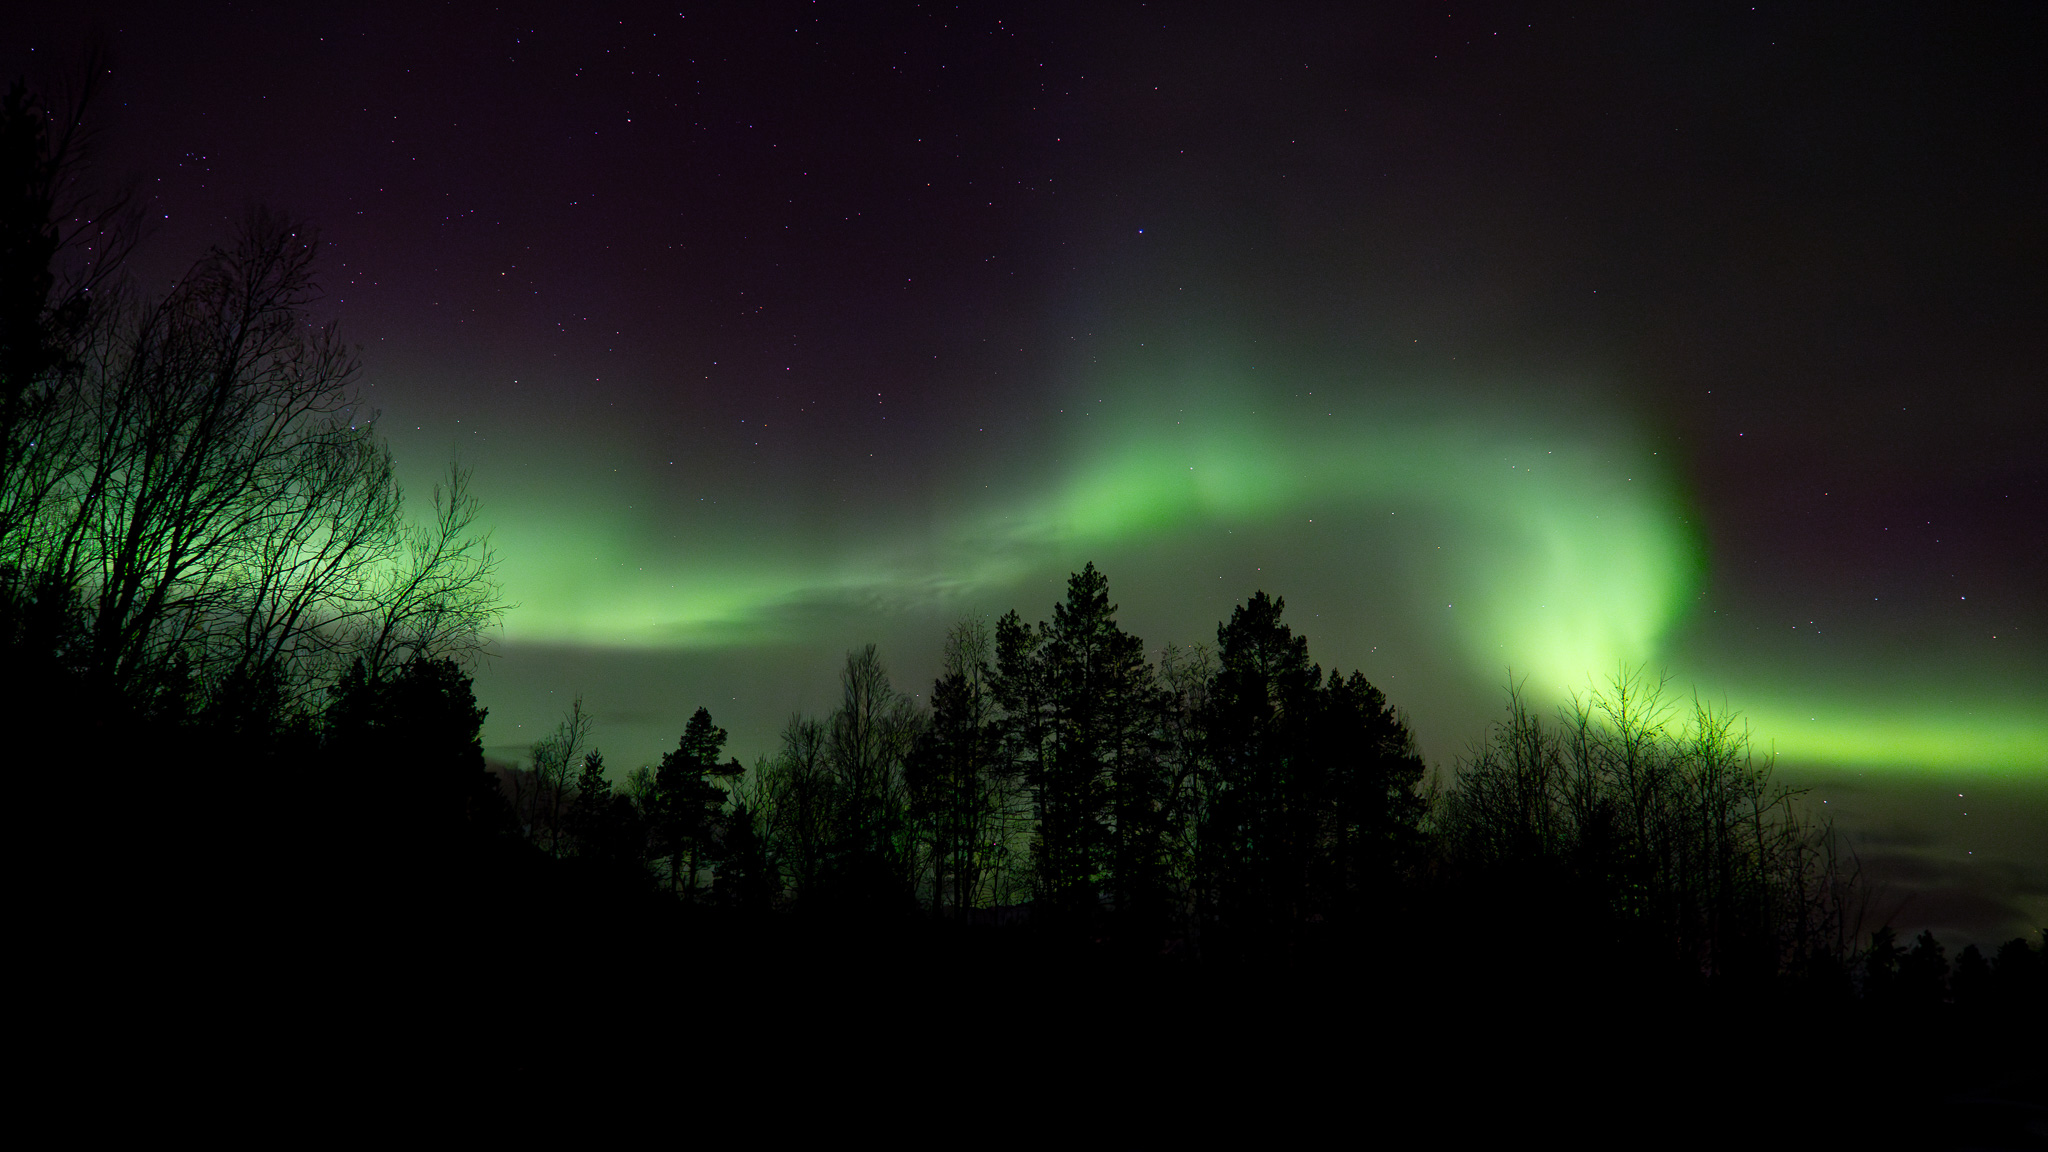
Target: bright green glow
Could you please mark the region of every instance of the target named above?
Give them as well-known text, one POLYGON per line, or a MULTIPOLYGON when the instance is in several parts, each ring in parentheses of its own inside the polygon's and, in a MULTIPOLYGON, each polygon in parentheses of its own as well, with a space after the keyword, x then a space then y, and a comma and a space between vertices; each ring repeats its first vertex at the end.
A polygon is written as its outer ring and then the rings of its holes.
POLYGON ((1651 661, 1687 601, 1697 572, 1696 550, 1671 478, 1652 454, 1618 437, 1601 440, 1504 420, 1399 419, 1339 427, 1297 418, 1287 425, 1251 412, 1211 409, 1149 434, 1106 440, 1056 492, 1022 515, 1004 514, 1013 537, 1072 548, 1174 533, 1216 524, 1276 521, 1305 528, 1314 515, 1357 522, 1364 515, 1421 517, 1447 544, 1422 581, 1413 610, 1445 612, 1457 641, 1480 674, 1498 678, 1510 666, 1550 697, 1580 685, 1587 670, 1651 661), (1445 593, 1441 605, 1419 600, 1425 590, 1445 593))
POLYGON ((2048 716, 2037 701, 1978 700, 1963 704, 1922 697, 1907 707, 1886 707, 1890 702, 1875 693, 1817 695, 1808 690, 1734 694, 1730 701, 1749 727, 1755 750, 1816 767, 1858 767, 1886 773, 1959 773, 2005 775, 2037 775, 2048 770, 2048 716))
POLYGON ((1772 697, 1751 705, 1737 704, 1752 730, 1756 749, 1797 763, 1826 766, 1854 766, 1888 771, 1984 773, 2034 775, 2048 769, 2048 723, 2037 707, 2002 704, 1965 708, 1923 704, 1910 710, 1893 710, 1871 701, 1816 705, 1803 712, 1788 708, 1780 697, 1772 697))
POLYGON ((1013 575, 1017 565, 956 556, 950 565, 934 564, 929 549, 912 548, 913 541, 889 540, 852 555, 820 556, 784 539, 761 545, 715 527, 691 534, 685 546, 665 547, 669 532, 648 532, 636 538, 631 527, 535 504, 523 516, 502 521, 493 540, 506 563, 501 572, 508 597, 517 607, 505 617, 506 637, 513 641, 627 648, 701 648, 778 642, 798 635, 805 611, 823 605, 865 604, 895 609, 920 599, 984 587, 1013 575))
MULTIPOLYGON (((1235 557, 1185 579, 1186 603, 1226 604, 1250 589, 1214 581, 1213 569, 1246 572, 1260 554, 1318 563, 1327 550, 1360 570, 1356 595, 1437 636, 1475 685, 1498 686, 1510 669, 1538 701, 1554 702, 1623 666, 1665 667, 1685 656, 1667 646, 1695 595, 1702 561, 1681 489, 1665 460, 1623 425, 1574 414, 1555 416, 1474 393, 1431 389, 1429 407, 1361 404, 1356 410, 1252 392, 1241 380, 1216 379, 1149 393, 1141 381, 1109 390, 1120 402, 1074 421, 1086 433, 1042 455, 1042 476, 986 476, 988 499, 911 523, 886 498, 846 505, 865 512, 804 523, 768 489, 718 507, 656 495, 645 477, 573 492, 559 473, 531 491, 485 492, 511 602, 505 636, 514 642, 667 650, 766 645, 820 638, 825 631, 881 628, 887 615, 1042 605, 1066 571, 1107 555, 1235 557)), ((2048 766, 2048 730, 2037 701, 1961 703, 1897 691, 1816 693, 1803 682, 1730 698, 1751 724, 1757 748, 1803 764, 2038 773, 2048 766)), ((1769 665, 1707 667, 1679 681, 1716 693, 1769 665)))
MULTIPOLYGON (((1223 381, 1198 390, 1181 385, 1160 406, 1171 418, 1106 428, 1071 452, 1065 474, 1028 496, 866 542, 860 550, 824 555, 771 532, 778 553, 695 529, 686 555, 665 556, 659 523, 631 523, 616 514, 617 498, 523 502, 533 510, 564 505, 562 513, 506 519, 498 535, 509 596, 520 606, 507 620, 509 639, 632 647, 677 647, 754 643, 786 637, 807 605, 868 602, 883 608, 1003 586, 1029 572, 1078 563, 1094 549, 1168 542, 1225 526, 1359 525, 1381 515, 1393 526, 1423 525, 1449 546, 1421 560, 1409 611, 1440 614, 1480 675, 1495 679, 1511 666, 1553 696, 1581 682, 1585 670, 1651 659, 1687 598, 1696 564, 1674 485, 1655 457, 1612 430, 1542 426, 1526 412, 1491 419, 1426 417, 1338 418, 1326 409, 1261 414, 1229 398, 1243 394, 1242 382, 1223 381)), ((1292 548, 1316 548, 1312 534, 1292 548)))

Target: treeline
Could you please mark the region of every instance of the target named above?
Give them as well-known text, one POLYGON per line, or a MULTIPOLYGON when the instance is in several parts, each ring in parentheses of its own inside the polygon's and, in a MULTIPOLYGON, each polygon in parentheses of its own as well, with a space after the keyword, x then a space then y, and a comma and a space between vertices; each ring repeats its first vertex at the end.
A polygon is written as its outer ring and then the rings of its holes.
POLYGON ((512 775, 507 792, 523 834, 549 853, 636 863, 681 898, 754 908, 820 909, 991 922, 1028 906, 1034 923, 1208 952, 1287 951, 1362 927, 1426 861, 1424 767, 1404 720, 1362 676, 1325 675, 1282 617, 1282 602, 1258 593, 1219 627, 1216 648, 1169 649, 1156 661, 1118 624, 1103 575, 1090 565, 1073 577, 1051 620, 1027 626, 1014 611, 989 627, 975 620, 953 628, 928 711, 894 687, 873 646, 851 653, 841 674, 842 702, 827 718, 792 717, 775 752, 748 768, 721 754, 726 735, 701 708, 663 761, 610 784, 580 706, 533 751, 533 769, 512 775))
POLYGON ((522 837, 549 855, 655 885, 685 902, 728 909, 978 924, 1018 924, 1162 955, 1296 963, 1360 955, 1405 932, 1451 939, 1484 932, 1561 942, 1515 958, 1522 976, 1598 954, 1612 982, 1667 987, 1784 985, 1821 998, 1892 1003, 2014 1004, 2039 994, 2039 955, 2024 939, 2007 942, 1992 961, 1967 948, 1950 979, 1930 936, 1906 954, 1864 919, 1868 896, 1831 830, 1752 753, 1737 717, 1695 701, 1681 709, 1660 684, 1625 674, 1545 721, 1520 698, 1446 785, 1429 777, 1401 715, 1361 675, 1324 674, 1282 616, 1284 602, 1258 592, 1219 625, 1215 646, 1168 647, 1153 657, 1117 624, 1104 576, 1091 565, 1073 576, 1050 621, 962 622, 951 631, 927 710, 894 688, 873 646, 848 654, 840 704, 828 717, 792 716, 776 751, 747 767, 722 753, 727 735, 699 708, 673 753, 612 783, 580 700, 554 733, 533 746, 533 768, 506 773, 501 791, 522 837))

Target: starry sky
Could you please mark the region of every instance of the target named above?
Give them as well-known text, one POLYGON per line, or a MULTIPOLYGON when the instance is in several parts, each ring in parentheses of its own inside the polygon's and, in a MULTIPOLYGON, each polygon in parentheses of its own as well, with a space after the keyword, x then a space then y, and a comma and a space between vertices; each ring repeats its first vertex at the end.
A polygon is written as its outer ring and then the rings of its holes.
POLYGON ((1901 921, 1981 940, 2048 921, 2048 263, 2043 262, 2048 23, 2035 5, 1095 4, 176 6, 106 3, 28 14, 0 38, 10 72, 56 85, 98 35, 114 70, 98 124, 102 177, 135 182, 153 233, 133 272, 161 286, 254 203, 286 209, 322 232, 329 315, 364 349, 364 386, 416 495, 454 458, 473 471, 513 605, 478 679, 492 755, 512 760, 582 693, 612 765, 652 761, 703 703, 751 760, 791 711, 829 708, 844 651, 873 640, 908 692, 930 684, 946 625, 966 615, 1046 617, 1068 574, 1093 559, 1148 645, 1201 641, 1254 588, 1279 593, 1322 664, 1361 669, 1407 712, 1431 761, 1449 770, 1497 712, 1510 676, 1545 705, 1634 665, 1747 717, 1758 748, 1837 816, 1901 921))

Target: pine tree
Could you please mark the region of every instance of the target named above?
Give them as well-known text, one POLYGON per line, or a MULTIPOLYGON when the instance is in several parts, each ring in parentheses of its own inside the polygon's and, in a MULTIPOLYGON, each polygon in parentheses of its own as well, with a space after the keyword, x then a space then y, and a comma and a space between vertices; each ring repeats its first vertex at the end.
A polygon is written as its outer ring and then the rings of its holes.
POLYGON ((575 795, 567 817, 569 831, 577 844, 579 855, 596 858, 606 856, 614 841, 611 826, 613 790, 604 773, 602 753, 594 749, 584 756, 581 770, 575 782, 575 795))
POLYGON ((1330 808, 1324 817, 1311 902, 1314 911, 1350 926, 1365 914, 1367 901, 1389 889, 1422 848, 1421 822, 1428 805, 1418 789, 1426 770, 1410 729, 1381 692, 1356 671, 1344 679, 1333 670, 1322 693, 1311 740, 1311 753, 1326 778, 1330 808))
POLYGON ((1308 660, 1307 643, 1280 620, 1285 604, 1260 592, 1232 612, 1230 622, 1218 626, 1218 670, 1212 686, 1206 723, 1217 785, 1204 838, 1212 847, 1212 875, 1206 879, 1211 917, 1243 939, 1270 936, 1304 914, 1303 900, 1320 790, 1305 756, 1306 723, 1316 710, 1321 671, 1308 660))
POLYGON ((714 724, 707 709, 699 707, 691 717, 675 751, 665 754, 655 776, 653 815, 659 854, 667 859, 670 889, 680 894, 695 891, 698 873, 714 843, 715 825, 727 791, 718 782, 734 779, 744 771, 735 759, 721 765, 718 758, 727 739, 727 732, 714 724))
POLYGON ((1259 592, 1218 629, 1218 667, 1208 689, 1204 719, 1211 779, 1202 809, 1200 895, 1212 924, 1243 946, 1285 945, 1308 924, 1355 926, 1370 895, 1386 891, 1421 840, 1422 798, 1415 789, 1425 770, 1405 721, 1361 674, 1327 677, 1309 659, 1307 641, 1282 622, 1285 601, 1259 592))
POLYGON ((1029 632, 1013 612, 997 624, 998 694, 1008 713, 1010 744, 1033 792, 1037 829, 1033 850, 1039 909, 1051 918, 1068 920, 1093 915, 1105 890, 1125 904, 1155 905, 1164 877, 1163 795, 1156 732, 1158 690, 1141 640, 1118 627, 1104 577, 1091 563, 1070 577, 1065 603, 1055 605, 1053 620, 1029 632))

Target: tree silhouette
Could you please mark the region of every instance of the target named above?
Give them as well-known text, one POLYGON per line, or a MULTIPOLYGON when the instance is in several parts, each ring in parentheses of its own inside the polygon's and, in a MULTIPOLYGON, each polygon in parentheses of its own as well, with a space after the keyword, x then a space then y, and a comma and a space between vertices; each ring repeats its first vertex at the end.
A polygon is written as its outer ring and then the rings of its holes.
POLYGON ((1308 911, 1304 904, 1322 785, 1303 745, 1322 675, 1308 659, 1307 642, 1280 621, 1285 604, 1260 592, 1232 611, 1231 619, 1218 627, 1218 669, 1211 687, 1206 722, 1216 786, 1203 839, 1211 848, 1212 871, 1205 878, 1208 913, 1217 925, 1240 940, 1285 935, 1308 911))
POLYGON ((513 809, 527 837, 553 855, 562 856, 568 847, 569 830, 565 820, 575 788, 576 775, 583 761, 595 721, 579 694, 554 730, 530 746, 531 770, 513 776, 513 809))
POLYGON ((825 757, 833 776, 835 829, 830 853, 829 878, 836 900, 845 907, 889 911, 900 910, 914 901, 914 842, 907 824, 909 799, 903 775, 924 720, 915 703, 895 691, 874 644, 849 652, 841 673, 842 701, 827 723, 825 757))
POLYGON ((1357 671, 1342 679, 1333 671, 1316 704, 1308 753, 1326 779, 1330 803, 1319 828, 1312 877, 1311 905, 1315 912, 1350 927, 1358 923, 1376 902, 1390 895, 1399 878, 1418 861, 1423 847, 1422 823, 1428 807, 1420 788, 1426 769, 1407 724, 1381 693, 1357 671))
POLYGON ((373 778, 378 785, 373 790, 344 789, 343 795, 394 796, 356 811, 353 816, 373 831, 373 842, 396 838, 404 850, 443 850, 475 833, 494 834, 502 829, 504 808, 495 779, 484 768, 480 730, 488 710, 476 704, 471 677, 451 660, 415 658, 385 677, 371 677, 362 663, 353 664, 330 691, 323 732, 326 759, 339 779, 373 778))
POLYGON ((771 910, 779 886, 774 868, 767 854, 767 844, 757 828, 757 817, 745 803, 734 806, 724 823, 724 833, 717 853, 719 861, 713 885, 713 898, 719 904, 744 911, 758 913, 771 910))
POLYGON ((159 298, 146 297, 117 277, 138 232, 123 195, 98 196, 87 166, 86 115, 103 70, 93 60, 77 98, 59 113, 17 83, 0 104, 0 609, 12 634, 55 639, 48 616, 65 615, 61 661, 91 683, 90 691, 148 712, 182 705, 154 699, 164 693, 191 695, 238 731, 309 721, 327 688, 359 658, 373 680, 404 660, 468 654, 500 610, 490 550, 458 468, 435 494, 431 524, 408 523, 389 453, 356 386, 357 358, 332 325, 312 324, 319 245, 310 226, 261 209, 249 211, 226 242, 209 250, 159 298))
MULTIPOLYGON (((1550 725, 1531 713, 1518 691, 1509 691, 1509 715, 1462 769, 1433 816, 1441 868, 1471 885, 1514 894, 1510 904, 1543 902, 1583 931, 1622 944, 1692 976, 1766 979, 1797 970, 1820 976, 1849 957, 1853 878, 1839 857, 1830 827, 1798 806, 1798 793, 1773 783, 1770 762, 1754 760, 1733 716, 1696 702, 1687 715, 1662 695, 1662 686, 1624 672, 1607 689, 1576 700, 1550 725)), ((1889 990, 1896 964, 1875 952, 1864 955, 1866 988, 1889 990)))
POLYGON ((768 850, 778 867, 779 887, 786 887, 799 907, 814 907, 823 893, 838 824, 839 790, 828 760, 828 727, 823 721, 793 715, 784 727, 778 752, 757 765, 751 808, 758 812, 767 829, 768 850))
POLYGON ((1158 694, 1142 641, 1118 627, 1104 577, 1091 563, 1070 576, 1065 602, 1054 605, 1053 620, 1029 634, 1013 612, 997 624, 997 695, 1008 711, 1011 745, 1033 793, 1037 827, 1033 847, 1037 887, 1034 914, 1069 922, 1094 916, 1105 893, 1125 906, 1162 904, 1165 792, 1161 781, 1156 735, 1158 694))
POLYGON ((675 751, 665 754, 655 776, 652 821, 659 857, 666 860, 669 886, 676 894, 696 893, 699 874, 716 849, 717 822, 728 792, 724 786, 744 773, 737 760, 719 761, 728 733, 714 724, 707 709, 699 707, 689 719, 675 751))
POLYGON ((2015 1010, 2039 1011, 2048 1004, 2048 928, 2042 931, 2042 948, 2034 950, 2024 938, 2015 938, 2000 944, 1992 960, 1992 986, 1999 1001, 2015 1010))
POLYGON ((1964 947, 1957 955, 1950 983, 1955 1003, 1961 1008, 1971 1010, 1981 1007, 1991 996, 1991 970, 1988 962, 1977 945, 1973 943, 1964 947))
POLYGON ((128 192, 105 192, 91 179, 92 132, 86 127, 107 71, 97 56, 87 59, 73 97, 58 108, 17 80, 0 103, 0 541, 12 546, 0 555, 0 565, 24 574, 34 570, 18 552, 25 529, 49 511, 62 476, 75 465, 78 440, 71 404, 88 354, 118 296, 110 293, 139 235, 139 218, 128 192))
POLYGON ((638 863, 639 832, 637 814, 630 796, 614 790, 606 776, 603 755, 594 749, 584 755, 581 769, 574 783, 574 798, 565 817, 565 829, 579 857, 613 867, 621 866, 628 860, 638 863))
POLYGON ((1424 803, 1415 790, 1423 769, 1405 724, 1362 675, 1323 677, 1308 657, 1307 642, 1282 621, 1284 602, 1258 592, 1218 632, 1218 667, 1210 689, 1204 722, 1215 779, 1202 836, 1212 864, 1205 881, 1210 913, 1225 935, 1282 946, 1304 924, 1344 923, 1359 915, 1366 896, 1385 892, 1413 850, 1424 803))
POLYGON ((913 822, 921 830, 930 876, 930 907, 933 915, 959 914, 981 902, 1007 836, 1003 826, 1010 774, 1003 754, 998 707, 993 690, 992 637, 979 619, 957 624, 948 634, 943 673, 933 685, 931 715, 905 768, 913 822))
POLYGON ((1160 689, 1158 716, 1162 781, 1165 791, 1164 827, 1168 840, 1165 854, 1170 870, 1169 884, 1176 900, 1172 911, 1184 936, 1196 930, 1198 914, 1208 908, 1208 878, 1215 873, 1212 846, 1203 834, 1211 828, 1211 805, 1219 787, 1210 757, 1207 724, 1216 671, 1214 652, 1205 645, 1164 647, 1157 665, 1156 679, 1160 689))
POLYGON ((1913 947, 1899 960, 1897 980, 1899 995, 1908 1003, 1925 1008, 1941 1003, 1948 994, 1948 965, 1943 947, 1929 930, 1924 930, 1916 937, 1913 947))
POLYGON ((1869 944, 1863 953, 1862 992, 1867 1001, 1889 1004, 1898 997, 1899 972, 1906 950, 1897 943, 1895 930, 1888 924, 1873 931, 1869 944))

